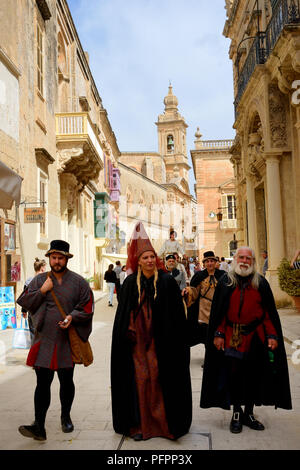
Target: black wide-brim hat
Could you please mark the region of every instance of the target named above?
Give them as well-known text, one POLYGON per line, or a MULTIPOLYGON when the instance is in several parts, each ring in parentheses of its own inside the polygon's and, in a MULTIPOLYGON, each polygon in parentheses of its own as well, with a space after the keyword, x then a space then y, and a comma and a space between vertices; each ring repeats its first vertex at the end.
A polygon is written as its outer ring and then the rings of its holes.
POLYGON ((218 261, 213 251, 206 251, 208 252, 204 252, 203 257, 202 263, 203 262, 208 259, 215 259, 213 260, 218 261))
POLYGON ((62 254, 68 258, 72 258, 74 254, 70 254, 69 251, 70 245, 66 241, 60 240, 54 240, 50 242, 50 247, 48 251, 46 252, 45 256, 48 257, 49 257, 51 253, 58 253, 62 254))

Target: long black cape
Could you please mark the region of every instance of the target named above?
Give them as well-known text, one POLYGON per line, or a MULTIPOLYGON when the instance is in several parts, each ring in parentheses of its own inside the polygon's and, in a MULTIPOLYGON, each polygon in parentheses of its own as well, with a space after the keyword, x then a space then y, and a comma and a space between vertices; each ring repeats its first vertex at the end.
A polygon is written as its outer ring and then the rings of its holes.
MULTIPOLYGON (((276 307, 272 291, 267 280, 261 275, 258 289, 261 295, 263 308, 267 310, 271 321, 276 330, 278 338, 278 346, 274 351, 274 363, 270 362, 267 345, 262 343, 255 332, 252 340, 250 352, 257 365, 253 386, 253 397, 255 406, 264 405, 269 405, 285 409, 292 409, 287 361, 280 319, 276 307)), ((218 407, 225 409, 230 409, 230 405, 229 382, 228 377, 224 373, 225 369, 224 352, 217 350, 213 343, 215 332, 220 324, 229 307, 230 298, 234 290, 233 287, 228 286, 228 278, 226 274, 218 283, 213 299, 208 332, 207 347, 205 357, 200 404, 201 408, 218 407)))
MULTIPOLYGON (((200 295, 197 300, 188 308, 188 342, 191 347, 196 345, 200 343, 204 343, 207 339, 203 337, 203 331, 198 321, 199 311, 199 303, 201 300, 200 295)), ((196 272, 192 278, 190 284, 191 287, 196 287, 205 279, 209 276, 207 269, 196 272)), ((214 275, 218 281, 226 272, 222 270, 216 269, 214 275)))
MULTIPOLYGON (((159 379, 163 395, 169 431, 177 438, 187 433, 190 427, 192 418, 192 397, 189 365, 190 361, 190 350, 186 341, 186 319, 179 287, 173 277, 159 270, 157 286, 157 296, 152 307, 152 321, 159 372, 159 379)), ((117 433, 128 435, 131 427, 139 426, 139 418, 137 394, 134 377, 134 365, 132 355, 132 347, 127 335, 130 318, 130 312, 137 306, 138 298, 136 279, 136 273, 127 277, 123 283, 113 328, 111 356, 111 383, 113 426, 117 433)))

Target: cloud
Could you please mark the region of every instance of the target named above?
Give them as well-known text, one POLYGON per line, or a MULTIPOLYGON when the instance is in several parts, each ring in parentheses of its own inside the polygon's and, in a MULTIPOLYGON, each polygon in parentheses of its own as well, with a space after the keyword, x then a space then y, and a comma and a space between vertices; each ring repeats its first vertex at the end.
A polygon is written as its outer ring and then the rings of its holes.
POLYGON ((233 101, 232 66, 228 56, 229 40, 222 36, 225 19, 225 0, 214 0, 209 2, 203 0, 123 0, 69 0, 68 2, 83 48, 89 52, 90 64, 94 79, 116 136, 121 151, 137 150, 157 151, 157 133, 155 123, 158 115, 164 111, 163 99, 167 92, 170 79, 179 102, 179 111, 184 117, 189 127, 187 131, 187 144, 189 149, 194 149, 194 134, 198 125, 205 139, 233 138, 233 101))

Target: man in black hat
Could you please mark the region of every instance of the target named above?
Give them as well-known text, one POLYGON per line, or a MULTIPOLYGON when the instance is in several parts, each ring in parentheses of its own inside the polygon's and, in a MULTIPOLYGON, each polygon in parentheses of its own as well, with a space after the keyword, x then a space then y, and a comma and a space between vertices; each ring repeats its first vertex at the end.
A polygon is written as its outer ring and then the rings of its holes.
POLYGON ((201 343, 206 344, 207 331, 209 320, 212 301, 217 283, 225 272, 225 271, 216 268, 217 258, 212 250, 204 253, 202 261, 205 269, 195 273, 191 280, 190 286, 185 288, 182 293, 186 298, 188 309, 188 323, 189 339, 190 347, 201 343))
POLYGON ((74 256, 69 253, 69 244, 62 240, 53 240, 45 256, 49 257, 50 272, 37 275, 23 292, 17 300, 18 304, 31 312, 35 330, 34 340, 28 355, 26 364, 34 368, 37 378, 37 384, 34 396, 35 420, 33 424, 20 426, 19 431, 23 436, 31 437, 37 440, 46 440, 45 421, 48 408, 50 404, 50 390, 55 370, 57 372, 60 383, 61 419, 62 432, 72 432, 74 428, 70 415, 71 408, 75 393, 75 388, 73 380, 74 367, 68 335, 68 328, 72 322, 81 340, 87 341, 92 329, 92 319, 94 307, 93 294, 88 284, 83 277, 67 268, 68 260, 74 256), (54 293, 66 315, 64 320, 53 295, 54 293))
POLYGON ((181 290, 185 288, 186 286, 186 279, 183 270, 178 269, 177 264, 177 262, 175 254, 170 254, 166 256, 166 260, 165 265, 167 270, 175 279, 180 289, 181 290))

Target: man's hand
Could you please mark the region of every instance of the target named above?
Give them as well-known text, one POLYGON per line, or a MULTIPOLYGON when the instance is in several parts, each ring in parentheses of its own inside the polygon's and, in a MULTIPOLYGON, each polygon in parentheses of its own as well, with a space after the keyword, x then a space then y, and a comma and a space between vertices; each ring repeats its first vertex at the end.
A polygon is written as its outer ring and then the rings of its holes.
POLYGON ((65 319, 65 320, 59 322, 58 325, 63 329, 67 329, 70 325, 72 321, 72 317, 71 315, 67 315, 65 319))
POLYGON ((269 338, 268 341, 268 348, 273 351, 274 350, 278 347, 278 343, 277 340, 269 338))
POLYGON ((47 278, 41 287, 40 290, 42 294, 46 294, 49 291, 53 289, 53 283, 51 277, 47 277, 47 278))
POLYGON ((189 292, 189 288, 187 287, 183 289, 182 289, 181 293, 183 297, 186 297, 187 296, 189 292))
POLYGON ((224 350, 224 338, 219 337, 215 337, 214 339, 214 343, 215 347, 219 350, 224 350))

